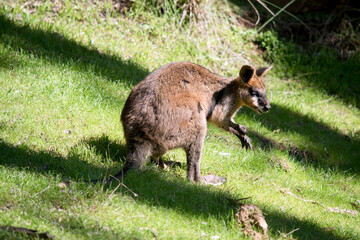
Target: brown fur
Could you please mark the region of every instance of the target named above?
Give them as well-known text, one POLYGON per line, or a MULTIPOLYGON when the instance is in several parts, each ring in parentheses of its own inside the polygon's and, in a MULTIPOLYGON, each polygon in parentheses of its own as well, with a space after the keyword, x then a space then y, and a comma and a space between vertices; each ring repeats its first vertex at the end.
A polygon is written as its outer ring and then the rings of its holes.
POLYGON ((270 68, 256 70, 249 66, 243 66, 238 77, 234 79, 226 78, 213 73, 198 65, 188 62, 179 62, 166 65, 156 70, 134 87, 127 100, 121 115, 127 146, 126 164, 123 172, 132 169, 139 169, 144 165, 149 157, 159 160, 166 151, 177 148, 183 148, 187 156, 187 177, 192 181, 201 181, 200 170, 200 163, 202 148, 207 130, 207 121, 236 135, 245 147, 251 148, 250 140, 246 135, 246 128, 233 122, 233 117, 241 106, 245 105, 261 113, 267 111, 270 107, 261 78, 270 68))

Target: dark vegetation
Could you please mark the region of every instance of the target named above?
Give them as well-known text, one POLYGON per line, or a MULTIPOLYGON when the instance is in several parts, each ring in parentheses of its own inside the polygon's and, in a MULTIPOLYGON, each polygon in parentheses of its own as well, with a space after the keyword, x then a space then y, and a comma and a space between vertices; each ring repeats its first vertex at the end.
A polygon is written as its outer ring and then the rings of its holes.
MULTIPOLYGON (((297 1, 307 6, 301 8, 301 4, 290 9, 293 13, 284 11, 264 28, 272 31, 263 32, 251 40, 259 46, 260 50, 264 51, 268 60, 274 63, 278 70, 284 73, 284 78, 298 78, 309 83, 310 87, 324 89, 328 94, 340 97, 349 104, 360 108, 360 88, 357 77, 360 73, 360 20, 359 16, 360 6, 356 1, 320 1, 320 3, 310 3, 313 1, 297 1)), ((238 19, 250 28, 256 28, 264 23, 283 6, 285 1, 255 1, 253 9, 247 1, 231 1, 240 8, 243 17, 238 19), (263 7, 260 2, 267 5, 268 10, 263 7), (259 23, 255 27, 255 23, 259 17, 259 23), (283 3, 278 6, 273 3, 283 3), (258 9, 258 15, 254 9, 258 9)))

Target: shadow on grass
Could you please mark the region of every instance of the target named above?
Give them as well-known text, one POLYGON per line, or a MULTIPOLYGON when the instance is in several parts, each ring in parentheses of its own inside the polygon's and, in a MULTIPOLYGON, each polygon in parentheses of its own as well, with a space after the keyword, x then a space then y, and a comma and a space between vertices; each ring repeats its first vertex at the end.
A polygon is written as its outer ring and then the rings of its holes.
MULTIPOLYGON (((27 25, 18 25, 3 15, 0 15, 0 41, 4 44, 18 51, 24 51, 33 55, 68 64, 75 64, 81 69, 85 70, 91 66, 97 74, 107 78, 110 81, 119 81, 126 80, 127 83, 136 84, 146 76, 149 72, 137 64, 127 60, 125 61, 120 57, 102 53, 99 51, 86 46, 73 40, 67 39, 59 33, 32 28, 27 25)), ((15 67, 17 63, 7 62, 3 62, 1 67, 15 67)))
MULTIPOLYGON (((191 184, 181 178, 175 179, 165 176, 171 173, 161 173, 150 170, 140 174, 132 172, 125 178, 124 183, 133 191, 138 194, 137 201, 151 206, 164 208, 173 210, 184 215, 207 217, 215 217, 218 221, 222 221, 229 225, 236 225, 234 219, 234 215, 239 205, 235 205, 227 200, 230 196, 222 191, 210 186, 204 186, 195 184, 191 184)), ((316 223, 309 221, 303 220, 278 212, 264 208, 263 209, 272 234, 277 235, 279 231, 285 234, 297 228, 301 229, 292 235, 298 239, 344 239, 334 233, 320 228, 316 223)))
MULTIPOLYGON (((239 206, 229 202, 230 195, 227 193, 215 187, 196 184, 191 184, 187 181, 179 177, 171 176, 171 172, 158 171, 151 168, 143 172, 131 171, 124 180, 124 184, 139 196, 134 199, 140 203, 155 207, 160 207, 173 210, 187 216, 214 217, 228 224, 235 224, 234 217, 234 213, 239 206)), ((106 171, 105 167, 96 167, 84 161, 78 156, 62 157, 55 153, 39 151, 34 151, 22 145, 16 147, 10 146, 1 140, 0 145, 0 164, 9 167, 25 168, 28 171, 33 171, 42 174, 61 174, 63 177, 75 179, 87 179, 91 176, 99 176, 106 171)), ((263 210, 273 234, 277 234, 276 230, 286 233, 295 228, 302 229, 293 234, 300 239, 343 239, 334 233, 322 229, 314 223, 309 221, 299 220, 293 217, 264 208, 263 210)), ((124 156, 124 145, 113 143, 105 136, 84 140, 92 149, 104 158, 112 158, 116 161, 120 161, 124 156)), ((114 185, 108 186, 111 190, 115 189, 114 185)), ((88 229, 80 229, 81 233, 88 229)))
MULTIPOLYGON (((252 131, 250 131, 249 136, 256 140, 263 149, 275 148, 283 151, 287 151, 296 159, 306 164, 310 164, 316 167, 328 168, 339 171, 359 174, 360 170, 360 164, 359 166, 360 157, 358 153, 360 146, 359 140, 340 133, 336 130, 331 128, 323 122, 318 121, 309 116, 295 112, 284 106, 272 104, 272 110, 265 114, 255 116, 263 125, 272 131, 280 131, 280 133, 298 134, 305 139, 304 146, 295 146, 282 143, 252 131)), ((242 114, 252 115, 253 113, 249 110, 243 109, 242 114)))
POLYGON ((99 137, 91 137, 87 139, 83 140, 89 147, 91 149, 93 149, 96 154, 100 155, 102 159, 110 158, 113 161, 120 162, 124 162, 125 160, 126 150, 124 145, 116 143, 110 140, 108 136, 107 135, 103 135, 99 137))
POLYGON ((77 153, 71 154, 66 158, 55 152, 49 151, 35 151, 25 145, 21 145, 16 147, 10 145, 0 140, 0 164, 9 167, 17 167, 40 173, 52 173, 61 174, 65 178, 78 179, 80 178, 87 179, 91 176, 95 176, 99 175, 104 171, 102 168, 96 167, 83 160, 77 153))
MULTIPOLYGON (((355 49, 351 50, 359 42, 358 35, 355 34, 356 23, 354 21, 354 28, 348 17, 342 20, 347 23, 346 27, 341 27, 341 33, 331 30, 331 25, 340 24, 334 20, 346 11, 350 12, 350 6, 341 10, 341 13, 332 6, 330 11, 301 13, 295 14, 297 18, 306 22, 307 26, 311 26, 311 30, 307 30, 299 21, 283 12, 270 23, 266 27, 273 32, 262 32, 263 35, 257 36, 254 41, 264 52, 269 61, 273 63, 276 71, 282 73, 283 77, 299 79, 312 87, 326 91, 330 96, 335 95, 339 97, 346 103, 360 108, 360 84, 358 84, 358 77, 360 74, 360 52, 355 49), (352 56, 346 59, 340 59, 340 55, 348 55, 352 56), (295 25, 299 25, 296 29, 295 25), (353 31, 353 35, 349 34, 353 31), (297 45, 293 43, 296 41, 297 45)), ((240 11, 237 12, 240 16, 246 18, 241 21, 251 28, 258 28, 273 16, 257 1, 253 1, 254 5, 259 12, 260 22, 256 27, 254 24, 258 18, 248 1, 230 0, 230 2, 237 6, 240 11)), ((269 7, 276 13, 280 10, 269 7)))
POLYGON ((325 50, 325 49, 313 52, 302 53, 296 48, 283 40, 284 51, 289 52, 282 57, 284 58, 274 59, 274 65, 277 65, 277 71, 285 73, 285 77, 287 77, 306 82, 309 87, 325 91, 330 96, 336 96, 342 99, 347 104, 360 108, 360 84, 358 84, 358 77, 360 74, 360 51, 352 57, 346 60, 338 60, 336 54, 331 50, 325 50))

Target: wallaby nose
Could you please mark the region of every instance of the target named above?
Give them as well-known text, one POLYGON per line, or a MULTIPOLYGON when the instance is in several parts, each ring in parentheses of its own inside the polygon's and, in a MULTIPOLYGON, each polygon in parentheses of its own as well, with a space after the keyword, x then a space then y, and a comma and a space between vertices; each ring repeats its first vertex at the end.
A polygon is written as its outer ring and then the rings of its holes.
POLYGON ((265 113, 266 112, 271 108, 270 104, 266 104, 263 109, 264 109, 265 113))

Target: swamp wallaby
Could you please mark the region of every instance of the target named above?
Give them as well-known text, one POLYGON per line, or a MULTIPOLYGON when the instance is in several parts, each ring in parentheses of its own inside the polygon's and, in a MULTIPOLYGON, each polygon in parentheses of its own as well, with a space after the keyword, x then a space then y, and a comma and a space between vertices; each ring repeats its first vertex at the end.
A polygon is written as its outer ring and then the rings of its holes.
POLYGON ((125 166, 121 173, 115 176, 120 176, 130 169, 139 169, 145 164, 149 157, 162 162, 161 157, 166 151, 177 148, 184 148, 187 158, 187 176, 191 182, 198 182, 202 180, 200 174, 200 163, 203 144, 207 130, 207 121, 237 136, 240 140, 243 147, 252 148, 250 140, 246 135, 247 131, 245 127, 234 122, 233 118, 240 107, 244 105, 260 113, 266 112, 271 108, 266 95, 266 91, 261 79, 270 68, 264 68, 256 70, 252 66, 244 65, 241 69, 238 78, 231 79, 214 74, 205 68, 190 62, 177 62, 168 64, 156 70, 133 88, 125 104, 121 116, 126 142, 127 153, 125 166))

